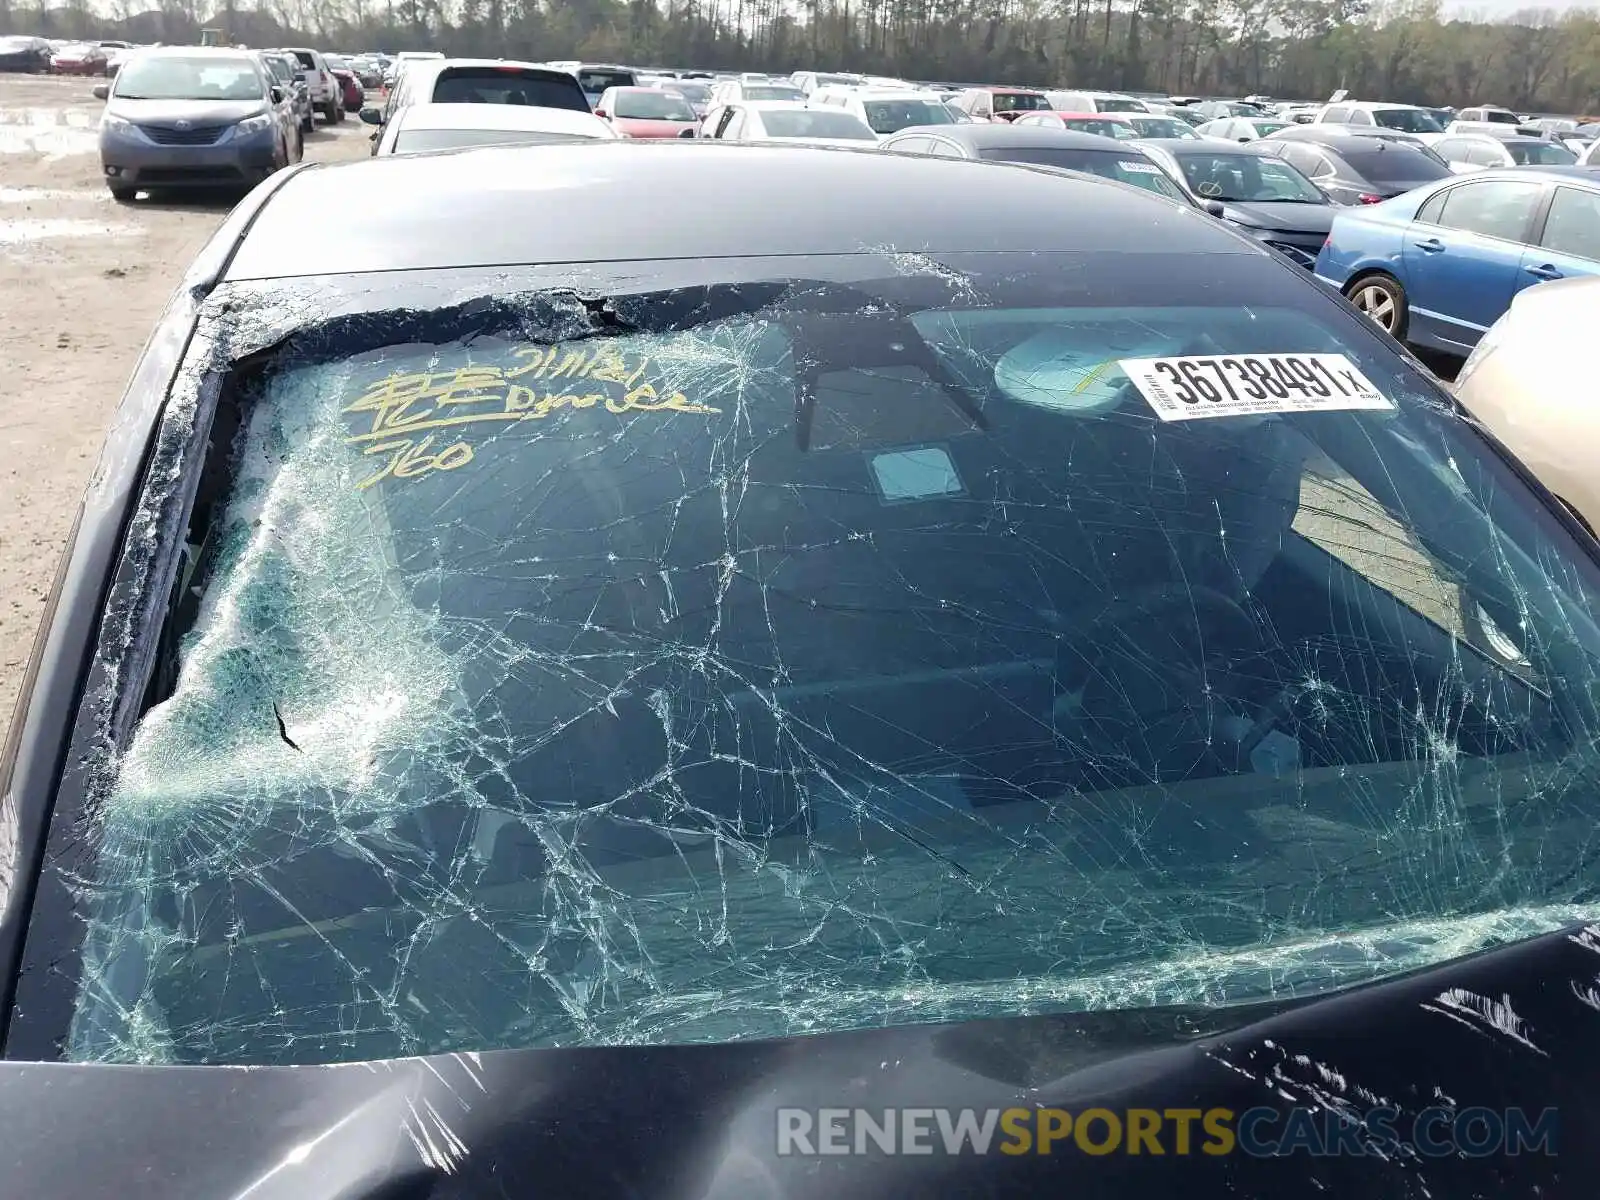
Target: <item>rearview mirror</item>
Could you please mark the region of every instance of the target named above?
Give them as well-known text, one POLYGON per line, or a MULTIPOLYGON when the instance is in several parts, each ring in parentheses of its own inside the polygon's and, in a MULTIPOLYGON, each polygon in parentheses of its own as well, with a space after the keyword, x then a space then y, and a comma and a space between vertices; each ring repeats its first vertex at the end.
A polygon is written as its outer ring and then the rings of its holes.
POLYGON ((1224 205, 1220 201, 1214 200, 1204 200, 1201 207, 1209 215, 1219 218, 1223 217, 1225 213, 1224 205))
POLYGON ((368 107, 363 107, 359 113, 359 119, 364 123, 371 125, 378 125, 382 123, 382 117, 380 112, 376 109, 368 107))
POLYGON ((691 126, 680 131, 677 138, 684 139, 692 139, 698 136, 696 129, 691 126))
POLYGON ((109 93, 109 89, 107 85, 96 85, 92 90, 93 99, 104 101, 108 99, 109 93))

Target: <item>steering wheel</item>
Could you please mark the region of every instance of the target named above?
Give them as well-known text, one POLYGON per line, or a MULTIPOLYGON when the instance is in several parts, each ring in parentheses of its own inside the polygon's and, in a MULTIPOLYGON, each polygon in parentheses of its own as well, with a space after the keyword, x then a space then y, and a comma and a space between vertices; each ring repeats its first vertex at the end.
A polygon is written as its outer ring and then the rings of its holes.
POLYGON ((1262 626, 1235 600, 1211 587, 1165 583, 1141 588, 1105 607, 1080 636, 1062 644, 1057 656, 1057 699, 1053 711, 1057 736, 1112 786, 1159 782, 1197 773, 1225 773, 1237 769, 1225 738, 1217 737, 1217 722, 1226 715, 1243 715, 1253 707, 1250 697, 1260 695, 1268 641, 1262 626))

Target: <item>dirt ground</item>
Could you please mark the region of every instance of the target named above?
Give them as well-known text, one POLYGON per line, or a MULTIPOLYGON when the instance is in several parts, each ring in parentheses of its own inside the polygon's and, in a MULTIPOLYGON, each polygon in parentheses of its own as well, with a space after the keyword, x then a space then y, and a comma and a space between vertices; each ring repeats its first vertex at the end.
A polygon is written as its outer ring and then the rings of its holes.
MULTIPOLYGON (((64 543, 114 410, 138 355, 186 266, 223 218, 235 196, 204 204, 172 204, 143 199, 131 205, 114 204, 102 184, 95 132, 101 106, 91 95, 95 80, 0 75, 0 361, 5 362, 8 386, 0 395, 0 736, 1 742, 64 543)), ((367 153, 367 128, 353 118, 306 136, 305 157, 324 161, 358 158, 367 153)))

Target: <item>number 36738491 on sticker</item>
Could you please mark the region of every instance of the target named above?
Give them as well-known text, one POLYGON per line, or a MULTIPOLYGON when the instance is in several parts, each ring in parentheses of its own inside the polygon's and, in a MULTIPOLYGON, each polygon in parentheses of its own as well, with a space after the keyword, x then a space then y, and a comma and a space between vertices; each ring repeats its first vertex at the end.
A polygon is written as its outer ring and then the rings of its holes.
POLYGON ((1392 401, 1377 389, 1344 354, 1305 353, 1301 354, 1253 354, 1134 359, 1120 360, 1120 367, 1162 420, 1172 421, 1214 417, 1363 409, 1378 410, 1393 409, 1392 401))

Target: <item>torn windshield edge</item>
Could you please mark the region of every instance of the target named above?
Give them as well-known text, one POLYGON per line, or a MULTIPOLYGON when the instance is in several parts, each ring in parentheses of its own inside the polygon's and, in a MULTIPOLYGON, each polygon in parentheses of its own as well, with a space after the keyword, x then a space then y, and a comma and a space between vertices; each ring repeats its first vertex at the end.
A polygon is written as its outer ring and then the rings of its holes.
MULTIPOLYGON (((442 344, 507 334, 547 343, 623 332, 684 329, 725 318, 756 313, 782 299, 788 311, 849 312, 910 284, 927 299, 905 309, 993 307, 970 278, 944 263, 953 259, 1031 261, 1042 277, 1060 285, 1059 302, 1088 307, 1111 304, 1106 277, 1079 277, 1037 259, 1131 259, 1166 282, 1164 301, 1183 304, 1186 292, 1215 302, 1214 280, 1176 280, 1162 256, 970 254, 931 256, 886 252, 829 256, 850 284, 815 277, 775 279, 764 272, 743 282, 691 283, 663 289, 647 263, 589 264, 617 287, 527 287, 485 298, 486 286, 505 285, 511 269, 430 272, 421 289, 415 274, 400 283, 385 273, 329 279, 224 283, 206 301, 157 423, 103 615, 95 658, 77 718, 45 849, 39 889, 60 898, 29 913, 24 967, 16 1001, 34 1012, 25 1036, 12 1032, 12 1056, 53 1059, 76 1004, 82 944, 75 908, 58 876, 95 850, 83 836, 115 784, 117 763, 147 705, 192 552, 186 541, 203 473, 232 457, 219 417, 223 399, 256 372, 329 361, 403 342, 442 344), (884 273, 885 256, 901 269, 884 273)), ((1380 447, 1362 433, 1365 450, 1344 446, 1394 486, 1380 489, 1379 501, 1422 535, 1431 553, 1474 583, 1495 620, 1511 629, 1528 607, 1566 631, 1574 648, 1590 634, 1569 630, 1571 612, 1552 596, 1503 595, 1493 565, 1477 562, 1450 538, 1434 539, 1413 515, 1469 486, 1465 479, 1408 471, 1403 485, 1384 466, 1394 447, 1380 447)), ((1532 536, 1529 520, 1576 526, 1480 478, 1471 489, 1507 521, 1532 536)), ((1460 418, 1461 409, 1408 354, 1401 356, 1425 385, 1417 390, 1427 408, 1460 418)), ((1241 271, 1259 270, 1296 288, 1297 302, 1314 305, 1300 280, 1263 256, 1241 255, 1230 265, 1241 271)), ((1590 703, 1566 706, 1567 722, 1578 729, 1599 725, 1590 703)), ((1351 313, 1341 337, 1380 344, 1361 318, 1351 313)), ((1543 566, 1565 576, 1586 564, 1570 559, 1543 566)), ((686 275, 704 277, 706 264, 673 264, 686 275)), ((1584 541, 1589 570, 1600 567, 1600 552, 1584 541)), ((1526 472, 1491 441, 1512 471, 1526 479, 1526 472)), ((573 279, 571 264, 560 267, 560 278, 573 279)), ((732 276, 727 261, 713 268, 732 276)))

